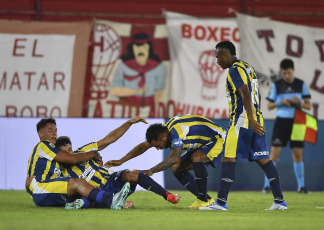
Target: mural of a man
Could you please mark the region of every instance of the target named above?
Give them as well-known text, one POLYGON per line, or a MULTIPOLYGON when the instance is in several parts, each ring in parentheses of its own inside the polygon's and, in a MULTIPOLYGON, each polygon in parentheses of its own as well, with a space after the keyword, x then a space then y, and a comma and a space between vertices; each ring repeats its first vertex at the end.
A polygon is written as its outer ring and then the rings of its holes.
POLYGON ((120 102, 143 107, 148 105, 150 108, 150 112, 149 117, 154 117, 155 108, 161 100, 166 79, 166 68, 158 56, 154 53, 152 44, 149 38, 149 35, 145 33, 138 33, 134 35, 132 43, 127 46, 127 53, 123 54, 121 58, 122 61, 117 68, 116 73, 112 82, 110 90, 110 95, 115 96, 120 98, 120 102))

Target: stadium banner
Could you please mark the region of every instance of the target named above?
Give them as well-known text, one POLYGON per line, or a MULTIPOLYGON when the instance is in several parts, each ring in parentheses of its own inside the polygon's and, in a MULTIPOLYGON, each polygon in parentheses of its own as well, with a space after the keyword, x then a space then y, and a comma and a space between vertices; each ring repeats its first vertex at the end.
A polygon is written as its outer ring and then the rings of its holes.
POLYGON ((66 23, 30 22, 16 21, 0 21, 0 59, 1 63, 0 72, 0 116, 13 117, 78 117, 82 116, 82 105, 88 46, 92 24, 92 22, 66 23))
POLYGON ((171 92, 172 96, 172 101, 175 106, 176 114, 196 114, 211 118, 228 118, 229 116, 225 86, 227 71, 222 69, 217 65, 215 55, 215 45, 222 40, 231 40, 235 45, 237 49, 237 54, 239 57, 240 43, 238 27, 235 18, 231 19, 203 19, 172 12, 166 12, 166 18, 169 35, 169 47, 172 64, 172 69, 171 80, 172 88, 171 92))
MULTIPOLYGON (((34 146, 40 141, 36 129, 36 125, 41 118, 0 117, 0 175, 0 190, 7 190, 11 189, 20 190, 24 190, 27 173, 28 162, 34 146)), ((67 136, 71 139, 73 151, 74 150, 91 142, 97 142, 107 135, 107 134, 125 123, 129 119, 111 119, 107 118, 100 119, 78 118, 56 118, 56 122, 58 130, 58 136, 67 136)), ((131 126, 127 132, 118 140, 99 152, 105 162, 111 160, 117 160, 121 158, 137 145, 145 140, 145 133, 148 125, 143 123, 138 123, 131 126)), ((129 169, 134 169, 145 170, 150 168, 159 163, 163 160, 163 151, 159 151, 154 148, 151 148, 141 155, 126 162, 120 166, 110 168, 115 172, 120 170, 129 169)), ((164 172, 153 174, 152 178, 164 188, 164 172)), ((164 119, 146 119, 150 123, 162 123, 164 119)), ((136 190, 143 190, 140 186, 136 186, 136 190)))
MULTIPOLYGON (((310 27, 275 21, 268 18, 259 18, 237 13, 237 21, 240 31, 242 59, 252 65, 255 69, 258 75, 261 94, 264 102, 266 97, 270 91, 271 83, 281 77, 280 68, 280 63, 282 59, 289 58, 294 61, 295 71, 295 77, 303 80, 308 87, 311 97, 312 108, 309 112, 322 121, 324 118, 324 105, 320 106, 320 102, 324 100, 324 29, 310 27)), ((268 111, 267 109, 262 109, 263 114, 266 119, 271 119, 275 118, 275 110, 268 111)))
POLYGON ((86 79, 85 88, 83 117, 107 117, 116 118, 131 117, 137 115, 145 117, 168 117, 167 106, 170 99, 170 64, 168 46, 167 40, 168 36, 166 25, 158 25, 121 23, 103 20, 96 20, 94 26, 92 43, 93 47, 92 56, 92 68, 90 76, 86 79))

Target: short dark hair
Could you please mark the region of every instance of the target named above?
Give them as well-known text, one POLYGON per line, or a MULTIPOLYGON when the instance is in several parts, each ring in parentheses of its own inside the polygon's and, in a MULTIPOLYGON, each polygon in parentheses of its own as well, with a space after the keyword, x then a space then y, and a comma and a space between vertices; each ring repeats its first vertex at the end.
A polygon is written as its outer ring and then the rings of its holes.
POLYGON ((285 70, 290 68, 293 69, 294 69, 294 63, 291 59, 285 58, 287 59, 283 59, 280 63, 280 68, 285 70))
POLYGON ((168 128, 160 123, 156 123, 149 126, 146 132, 146 139, 150 144, 152 141, 153 140, 157 140, 163 133, 168 132, 168 128))
POLYGON ((57 138, 55 146, 58 148, 62 146, 64 146, 68 144, 72 145, 70 138, 67 136, 59 136, 61 137, 57 138))
POLYGON ((234 44, 230 41, 222 41, 218 43, 215 48, 218 49, 223 49, 223 48, 227 49, 230 53, 232 55, 236 55, 236 49, 234 44))
POLYGON ((37 132, 41 130, 42 128, 46 127, 46 125, 50 123, 51 124, 55 124, 56 126, 56 122, 54 118, 44 118, 40 120, 37 124, 36 129, 37 127, 37 132))

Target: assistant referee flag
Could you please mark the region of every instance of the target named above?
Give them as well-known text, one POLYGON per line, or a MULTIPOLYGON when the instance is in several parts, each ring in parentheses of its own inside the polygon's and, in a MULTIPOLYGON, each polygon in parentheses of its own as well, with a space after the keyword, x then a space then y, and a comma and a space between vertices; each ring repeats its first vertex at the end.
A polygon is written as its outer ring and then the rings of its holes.
POLYGON ((305 141, 314 144, 316 144, 317 138, 317 133, 318 127, 316 118, 300 110, 296 109, 295 112, 294 122, 291 134, 291 138, 289 138, 293 141, 305 141))

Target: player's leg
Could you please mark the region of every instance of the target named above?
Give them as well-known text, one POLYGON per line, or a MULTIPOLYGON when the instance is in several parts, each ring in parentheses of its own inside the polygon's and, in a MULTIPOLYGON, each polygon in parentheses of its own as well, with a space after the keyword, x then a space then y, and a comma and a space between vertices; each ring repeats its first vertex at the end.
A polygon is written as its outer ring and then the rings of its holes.
POLYGON ((195 179, 197 186, 198 190, 198 194, 197 198, 203 202, 207 202, 208 201, 207 192, 208 172, 205 163, 210 161, 210 159, 202 152, 198 150, 191 155, 191 158, 193 169, 195 173, 195 179))
POLYGON ((304 165, 302 153, 303 152, 304 142, 291 141, 290 144, 290 146, 292 150, 293 164, 294 168, 294 172, 296 177, 298 188, 298 192, 307 194, 308 192, 305 185, 304 172, 304 165))
POLYGON ((240 145, 242 152, 248 152, 249 151, 244 142, 247 138, 248 140, 251 135, 245 133, 246 129, 240 129, 240 127, 235 126, 231 126, 227 132, 227 133, 224 145, 224 156, 222 157, 222 161, 221 176, 218 189, 218 197, 216 201, 211 205, 204 207, 198 208, 201 210, 216 210, 227 211, 227 200, 229 192, 231 187, 234 182, 235 174, 236 163, 236 159, 240 153, 237 152, 238 149, 237 146, 240 145), (242 138, 242 134, 244 137, 246 138, 242 138))
POLYGON ((150 177, 146 175, 138 170, 125 170, 121 175, 123 183, 124 182, 129 182, 134 184, 138 184, 145 189, 149 191, 151 191, 161 196, 166 200, 172 203, 177 204, 181 198, 178 194, 174 195, 168 192, 160 185, 150 177))
POLYGON ((68 196, 73 196, 77 194, 81 195, 83 197, 82 199, 84 203, 84 208, 86 208, 90 207, 90 202, 95 202, 103 205, 107 207, 108 208, 117 209, 121 209, 122 203, 124 199, 128 194, 130 185, 128 183, 121 191, 121 193, 116 194, 113 196, 99 189, 94 187, 87 182, 83 179, 77 178, 71 178, 68 182, 67 188, 67 192, 68 196))
POLYGON ((274 198, 274 202, 272 206, 268 210, 287 210, 287 205, 285 201, 282 193, 279 174, 276 167, 270 159, 266 139, 266 135, 260 136, 253 132, 252 134, 252 138, 250 152, 250 157, 249 157, 251 161, 256 161, 263 170, 269 181, 270 187, 274 198))
MULTIPOLYGON (((275 166, 276 166, 277 162, 279 159, 281 153, 282 147, 280 146, 272 146, 271 149, 270 158, 275 166)), ((270 192, 270 186, 269 181, 266 175, 265 174, 264 181, 264 185, 262 191, 262 193, 266 193, 270 192)))

